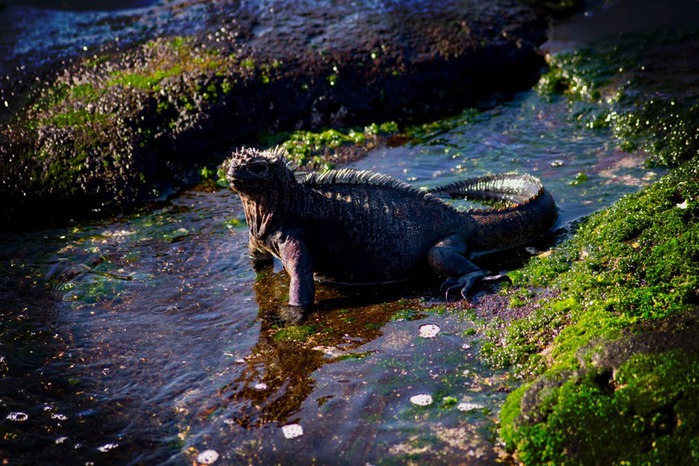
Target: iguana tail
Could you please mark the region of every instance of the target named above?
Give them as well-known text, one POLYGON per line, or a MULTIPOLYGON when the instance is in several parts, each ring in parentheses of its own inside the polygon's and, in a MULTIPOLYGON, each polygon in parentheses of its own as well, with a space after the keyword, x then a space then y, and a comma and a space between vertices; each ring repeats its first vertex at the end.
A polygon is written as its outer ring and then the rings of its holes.
POLYGON ((479 250, 503 249, 520 245, 528 242, 548 231, 554 224, 558 214, 554 199, 537 178, 527 174, 504 173, 463 180, 427 190, 437 196, 446 194, 453 198, 462 198, 470 200, 481 200, 502 201, 510 205, 497 208, 474 209, 464 212, 477 222, 476 230, 469 238, 469 244, 471 248, 479 250))

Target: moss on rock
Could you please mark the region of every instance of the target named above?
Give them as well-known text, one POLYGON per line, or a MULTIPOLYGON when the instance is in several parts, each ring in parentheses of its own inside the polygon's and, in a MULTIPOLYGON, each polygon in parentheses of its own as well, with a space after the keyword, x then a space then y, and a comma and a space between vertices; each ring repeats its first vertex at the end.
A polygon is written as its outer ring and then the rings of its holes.
MULTIPOLYGON (((623 64, 614 71, 605 56, 588 52, 551 60, 554 69, 541 83, 546 90, 570 94, 572 112, 580 109, 576 102, 584 101, 590 121, 607 121, 620 138, 619 143, 645 147, 659 162, 678 165, 672 172, 644 191, 624 198, 611 207, 592 215, 578 226, 575 233, 548 256, 535 258, 527 267, 511 274, 515 284, 522 288, 543 287, 556 291, 528 316, 501 328, 493 328, 483 354, 494 364, 512 365, 525 383, 510 395, 500 414, 500 434, 510 452, 523 464, 670 464, 678 457, 695 464, 699 457, 696 380, 699 375, 699 328, 697 324, 699 293, 699 155, 695 134, 699 123, 693 97, 699 90, 695 85, 682 88, 683 96, 671 85, 665 97, 658 98, 651 76, 624 75, 623 64)), ((695 49, 696 35, 683 36, 682 48, 695 49)), ((631 48, 631 57, 648 57, 647 48, 631 48)), ((516 305, 527 299, 522 292, 512 291, 516 305)), ((641 60, 642 66, 653 67, 655 62, 641 60)))
POLYGON ((508 446, 517 452, 517 458, 525 464, 597 464, 603 459, 605 464, 672 464, 680 458, 687 464, 699 461, 699 417, 695 408, 699 399, 699 392, 695 389, 699 374, 699 359, 696 353, 689 354, 678 349, 661 353, 636 353, 616 368, 596 367, 562 378, 550 374, 537 384, 526 385, 510 396, 500 418, 506 426, 500 432, 508 446), (519 411, 522 406, 527 407, 527 415, 519 411))
POLYGON ((579 50, 547 56, 549 68, 535 88, 544 95, 563 93, 571 98, 571 111, 589 127, 611 127, 623 149, 643 148, 652 155, 654 161, 666 165, 675 166, 696 156, 699 151, 699 136, 696 131, 696 122, 699 117, 699 83, 696 66, 691 62, 699 51, 699 32, 682 30, 660 34, 636 35, 598 42, 579 50))

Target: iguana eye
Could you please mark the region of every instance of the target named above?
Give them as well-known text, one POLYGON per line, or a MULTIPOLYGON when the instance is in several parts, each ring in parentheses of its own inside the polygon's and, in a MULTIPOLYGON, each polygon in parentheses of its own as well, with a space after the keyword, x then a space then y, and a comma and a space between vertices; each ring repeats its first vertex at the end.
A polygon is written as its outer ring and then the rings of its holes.
POLYGON ((251 173, 258 174, 263 174, 267 169, 267 165, 263 163, 254 163, 249 165, 248 169, 251 173))

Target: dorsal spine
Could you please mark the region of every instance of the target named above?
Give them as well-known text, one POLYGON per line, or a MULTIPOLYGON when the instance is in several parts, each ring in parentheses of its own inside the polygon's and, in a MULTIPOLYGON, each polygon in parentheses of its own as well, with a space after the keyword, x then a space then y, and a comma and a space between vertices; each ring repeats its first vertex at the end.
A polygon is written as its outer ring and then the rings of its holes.
POLYGON ((469 200, 492 201, 503 201, 513 205, 496 209, 473 209, 472 213, 494 210, 502 211, 516 208, 532 201, 543 194, 544 188, 538 179, 528 174, 510 173, 503 173, 462 180, 427 190, 433 195, 447 194, 453 198, 461 198, 469 200))

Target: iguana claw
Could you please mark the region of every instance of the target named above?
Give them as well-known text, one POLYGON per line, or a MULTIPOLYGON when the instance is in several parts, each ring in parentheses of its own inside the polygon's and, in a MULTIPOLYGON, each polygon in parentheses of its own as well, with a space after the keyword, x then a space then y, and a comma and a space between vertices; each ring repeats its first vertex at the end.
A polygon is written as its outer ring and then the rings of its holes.
POLYGON ((280 323, 284 326, 293 326, 301 324, 305 318, 306 314, 306 309, 300 306, 290 305, 283 305, 279 310, 279 315, 280 323))
POLYGON ((467 295, 470 289, 474 286, 477 281, 482 279, 486 274, 482 271, 474 271, 458 277, 450 277, 445 280, 441 287, 441 291, 445 293, 445 297, 446 301, 449 301, 449 296, 451 292, 459 291, 463 299, 468 299, 467 295))
POLYGON ((512 279, 506 274, 498 274, 496 275, 489 275, 482 278, 483 283, 484 282, 493 283, 497 283, 506 282, 511 284, 512 283, 512 279))

